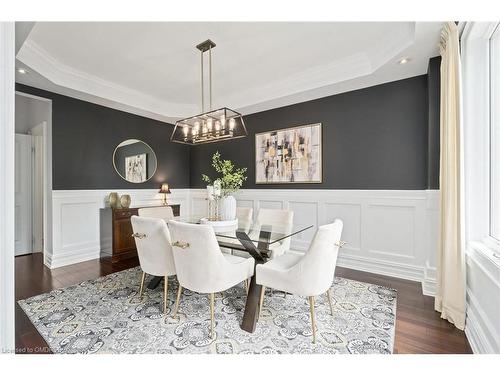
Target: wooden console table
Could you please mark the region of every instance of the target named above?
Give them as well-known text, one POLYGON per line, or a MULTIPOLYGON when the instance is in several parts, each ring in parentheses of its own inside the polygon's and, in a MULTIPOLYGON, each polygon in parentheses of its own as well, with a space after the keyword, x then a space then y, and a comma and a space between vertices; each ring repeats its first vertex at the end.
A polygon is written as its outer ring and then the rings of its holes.
MULTIPOLYGON (((135 207, 133 208, 122 208, 118 209, 106 208, 100 210, 100 225, 101 251, 100 255, 101 259, 115 263, 125 259, 136 257, 137 253, 134 239, 132 236, 133 231, 130 218, 134 215, 138 215, 138 209, 143 207, 135 207)), ((174 216, 180 216, 180 205, 168 205, 172 208, 174 216)), ((148 208, 153 206, 144 206, 148 208)))

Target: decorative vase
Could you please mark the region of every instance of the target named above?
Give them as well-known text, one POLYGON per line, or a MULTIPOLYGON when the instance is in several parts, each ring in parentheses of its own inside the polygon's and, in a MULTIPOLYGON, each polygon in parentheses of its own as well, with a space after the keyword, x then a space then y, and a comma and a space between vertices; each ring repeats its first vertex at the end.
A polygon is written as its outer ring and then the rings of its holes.
POLYGON ((131 199, 130 195, 125 194, 127 195, 122 195, 120 198, 120 202, 122 207, 125 208, 129 208, 131 203, 131 199))
POLYGON ((111 193, 110 193, 108 198, 110 207, 115 209, 117 208, 121 208, 120 202, 118 194, 119 193, 113 192, 111 193))
POLYGON ((219 210, 220 220, 224 221, 229 220, 234 220, 236 217, 236 199, 231 195, 230 195, 221 199, 219 205, 219 210))

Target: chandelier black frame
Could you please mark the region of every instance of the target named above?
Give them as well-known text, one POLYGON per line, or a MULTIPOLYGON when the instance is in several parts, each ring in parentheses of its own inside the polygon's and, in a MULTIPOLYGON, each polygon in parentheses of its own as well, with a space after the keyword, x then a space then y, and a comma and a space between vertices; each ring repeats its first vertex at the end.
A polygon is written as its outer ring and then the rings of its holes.
POLYGON ((170 140, 173 142, 195 145, 235 139, 247 136, 247 132, 242 115, 238 112, 225 107, 214 110, 212 108, 212 50, 216 45, 212 40, 206 40, 195 47, 201 51, 201 103, 202 113, 197 115, 179 120, 175 123, 175 127, 170 140), (209 110, 205 112, 204 83, 204 54, 208 52, 209 66, 209 110))

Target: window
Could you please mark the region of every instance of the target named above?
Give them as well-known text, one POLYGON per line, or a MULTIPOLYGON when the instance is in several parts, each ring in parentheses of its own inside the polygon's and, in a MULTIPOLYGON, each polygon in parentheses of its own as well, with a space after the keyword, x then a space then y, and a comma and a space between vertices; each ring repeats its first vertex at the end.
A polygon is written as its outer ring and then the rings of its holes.
POLYGON ((464 198, 465 238, 467 249, 472 254, 477 252, 489 258, 500 266, 500 27, 498 22, 467 22, 461 36, 462 83, 463 109, 463 126, 464 198))
POLYGON ((490 159, 489 163, 490 171, 490 224, 490 235, 495 241, 500 241, 500 28, 497 27, 490 40, 490 133, 490 159))

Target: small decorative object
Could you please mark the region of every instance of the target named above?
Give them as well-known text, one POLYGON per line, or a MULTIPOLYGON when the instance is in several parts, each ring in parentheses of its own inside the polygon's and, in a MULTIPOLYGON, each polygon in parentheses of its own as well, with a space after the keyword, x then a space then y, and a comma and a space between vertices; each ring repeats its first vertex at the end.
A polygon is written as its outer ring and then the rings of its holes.
POLYGON ((139 183, 147 181, 147 153, 142 154, 134 155, 125 158, 125 179, 130 182, 139 183))
POLYGON ((295 183, 322 183, 322 146, 321 123, 302 126, 255 134, 256 176, 256 184, 295 183))
POLYGON ((248 178, 245 175, 247 168, 236 168, 234 164, 231 160, 222 160, 218 151, 212 156, 212 165, 215 170, 220 176, 212 182, 211 178, 204 174, 202 176, 202 180, 212 186, 207 187, 209 194, 209 220, 234 220, 236 217, 236 201, 232 194, 239 190, 242 186, 243 182, 248 178), (211 209, 211 201, 215 206, 215 210, 211 209))
POLYGON ((231 194, 220 199, 219 206, 219 214, 221 218, 221 220, 234 220, 236 217, 236 199, 231 194))
POLYGON ((159 193, 163 194, 163 199, 162 203, 165 207, 166 206, 168 205, 167 200, 167 194, 171 194, 171 192, 167 183, 162 183, 160 188, 159 193))
POLYGON ((208 204, 208 220, 215 221, 217 221, 219 216, 218 209, 218 202, 220 198, 220 196, 216 196, 214 193, 214 186, 207 186, 208 204))
POLYGON ((111 193, 110 193, 108 198, 110 207, 115 209, 117 208, 121 208, 118 192, 113 192, 111 193))
POLYGON ((130 195, 126 194, 120 197, 120 202, 122 207, 125 208, 129 208, 131 203, 131 199, 130 195))

